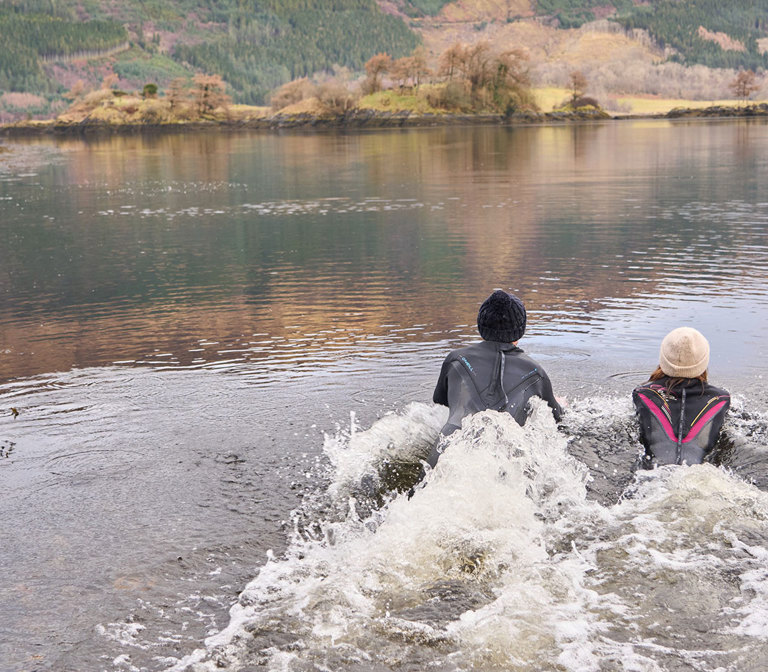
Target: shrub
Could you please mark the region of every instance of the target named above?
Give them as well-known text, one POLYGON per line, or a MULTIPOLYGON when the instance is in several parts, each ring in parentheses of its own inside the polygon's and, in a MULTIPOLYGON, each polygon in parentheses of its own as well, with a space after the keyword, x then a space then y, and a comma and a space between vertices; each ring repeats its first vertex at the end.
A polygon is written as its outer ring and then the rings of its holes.
POLYGON ((503 97, 497 97, 496 104, 497 109, 501 111, 506 115, 510 115, 518 113, 538 112, 539 110, 535 97, 530 89, 514 89, 504 92, 503 97))
POLYGON ((274 111, 276 111, 297 103, 305 99, 317 96, 317 86, 305 77, 287 83, 278 88, 270 97, 270 103, 274 111))
POLYGON ((140 109, 140 120, 145 123, 161 123, 167 119, 167 106, 158 100, 149 100, 144 103, 140 109))
POLYGON ((97 107, 91 111, 87 118, 92 121, 96 121, 107 124, 119 124, 124 122, 124 117, 118 110, 112 107, 97 107))
POLYGON ((138 97, 132 96, 128 96, 121 98, 117 104, 118 109, 125 115, 133 115, 140 109, 141 101, 138 97))
POLYGON ((95 107, 99 105, 108 104, 114 101, 115 97, 112 90, 108 89, 97 89, 99 90, 92 91, 84 95, 83 100, 83 104, 90 107, 95 107))
POLYGON ((569 101, 569 105, 574 109, 589 107, 600 109, 600 105, 596 99, 592 97, 586 96, 579 96, 569 101))
POLYGON ((333 113, 337 114, 341 114, 353 108, 360 96, 351 92, 342 83, 335 80, 329 80, 318 87, 317 92, 317 96, 323 106, 333 113))
POLYGON ((472 100, 468 87, 459 81, 449 81, 445 86, 432 89, 427 94, 427 99, 430 105, 435 108, 451 111, 459 111, 466 112, 472 110, 472 100))

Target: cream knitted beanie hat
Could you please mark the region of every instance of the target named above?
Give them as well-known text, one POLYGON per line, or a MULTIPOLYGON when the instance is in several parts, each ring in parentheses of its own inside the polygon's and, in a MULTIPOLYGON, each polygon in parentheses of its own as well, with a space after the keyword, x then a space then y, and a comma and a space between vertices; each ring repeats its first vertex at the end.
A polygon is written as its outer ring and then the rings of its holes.
POLYGON ((662 341, 660 349, 660 366, 664 374, 671 377, 690 378, 696 378, 707 370, 710 353, 709 341, 697 330, 689 327, 680 327, 668 333, 662 341))

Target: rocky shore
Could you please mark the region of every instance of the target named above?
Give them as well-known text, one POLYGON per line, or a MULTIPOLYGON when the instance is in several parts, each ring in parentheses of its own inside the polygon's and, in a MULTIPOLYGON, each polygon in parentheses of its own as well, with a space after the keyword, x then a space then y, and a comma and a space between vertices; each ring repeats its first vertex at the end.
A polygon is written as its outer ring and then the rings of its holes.
POLYGON ((500 114, 418 114, 407 111, 382 111, 362 109, 355 109, 340 115, 320 115, 308 113, 288 114, 276 114, 265 117, 243 120, 225 118, 187 122, 118 124, 88 119, 78 122, 65 122, 58 120, 21 122, 0 126, 0 135, 9 136, 52 135, 71 135, 101 133, 179 132, 217 129, 296 130, 335 130, 409 128, 460 125, 507 125, 549 123, 561 123, 609 119, 610 115, 601 110, 585 110, 573 112, 556 112, 537 114, 504 115, 500 114))
POLYGON ((740 117, 761 117, 768 116, 768 103, 761 103, 735 107, 718 106, 718 105, 700 109, 682 108, 675 108, 669 111, 664 117, 669 118, 695 118, 740 117))

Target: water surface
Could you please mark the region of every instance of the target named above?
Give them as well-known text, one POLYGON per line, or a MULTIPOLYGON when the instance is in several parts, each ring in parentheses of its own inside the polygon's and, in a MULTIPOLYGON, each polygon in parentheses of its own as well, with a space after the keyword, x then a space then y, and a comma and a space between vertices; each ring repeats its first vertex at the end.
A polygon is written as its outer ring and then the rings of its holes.
MULTIPOLYGON (((765 662, 764 640, 751 634, 764 617, 762 583, 749 559, 768 552, 762 536, 768 312, 768 201, 760 190, 768 174, 768 125, 741 120, 717 122, 636 122, 536 128, 448 128, 351 134, 211 134, 15 142, 0 162, 0 489, 0 562, 15 569, 0 582, 0 657, 9 669, 164 669, 197 649, 202 662, 222 655, 227 664, 306 669, 385 669, 414 667, 512 669, 596 669, 598 655, 643 669, 746 669, 744 659, 765 662), (542 498, 513 500, 545 524, 530 541, 503 536, 511 521, 490 516, 491 547, 471 530, 505 496, 526 491, 526 482, 513 478, 468 508, 453 531, 430 519, 458 545, 442 557, 425 537, 427 561, 416 558, 382 589, 369 583, 388 554, 387 535, 421 539, 406 513, 421 507, 447 508, 465 481, 438 474, 419 502, 387 501, 386 463, 412 464, 439 428, 440 410, 407 404, 428 401, 441 360, 449 349, 476 337, 473 322, 480 302, 495 286, 518 292, 529 308, 529 328, 521 345, 547 368, 558 393, 572 399, 561 448, 557 433, 514 436, 503 450, 481 431, 481 470, 514 472, 524 451, 536 473, 543 458, 558 480, 584 484, 564 497, 574 512, 557 521, 542 498), (636 445, 628 393, 655 365, 660 337, 681 323, 699 327, 712 342, 711 380, 736 394, 726 475, 715 468, 640 485, 636 504, 616 504, 631 475, 636 445), (243 636, 249 617, 234 619, 229 631, 244 641, 225 653, 204 652, 203 639, 228 626, 228 609, 272 550, 274 560, 241 599, 274 615, 273 627, 301 634, 297 640, 243 636), (651 594, 655 585, 691 593, 674 627, 692 637, 704 606, 722 637, 716 647, 662 640, 664 605, 651 594), (668 546, 643 551, 668 523, 665 511, 694 487, 702 507, 715 492, 729 504, 705 514, 713 528, 700 541, 682 513, 669 528, 668 546), (498 653, 522 641, 499 634, 541 622, 560 632, 573 608, 588 614, 582 630, 550 641, 540 632, 528 658, 513 661, 498 653), (320 604, 306 609, 292 582, 334 577, 359 544, 374 546, 320 604), (663 571, 671 562, 721 568, 742 596, 663 571), (657 568, 633 599, 632 565, 610 553, 639 538, 635 561, 657 568), (509 555, 525 557, 553 582, 507 576, 509 555), (522 589, 545 596, 529 617, 500 599, 522 589), (355 521, 369 513, 389 531, 370 540, 355 521), (738 501, 748 502, 753 516, 727 523, 738 501), (330 528, 350 541, 336 552, 326 545, 330 528), (584 531, 586 546, 570 551, 571 528, 584 531), (377 495, 367 505, 355 484, 365 482, 377 495), (282 601, 261 604, 260 589, 279 592, 282 601), (654 520, 647 537, 631 531, 642 519, 654 520), (606 635, 608 612, 625 619, 606 635), (488 572, 463 571, 483 556, 488 572), (380 632, 368 649, 357 633, 380 632), (349 518, 350 492, 363 508, 349 518), (476 623, 485 617, 467 640, 462 623, 476 623), (348 601, 361 590, 366 605, 348 601), (305 552, 309 565, 291 561, 305 552), (403 602, 386 607, 403 590, 403 602)), ((464 443, 456 464, 473 458, 464 443)))

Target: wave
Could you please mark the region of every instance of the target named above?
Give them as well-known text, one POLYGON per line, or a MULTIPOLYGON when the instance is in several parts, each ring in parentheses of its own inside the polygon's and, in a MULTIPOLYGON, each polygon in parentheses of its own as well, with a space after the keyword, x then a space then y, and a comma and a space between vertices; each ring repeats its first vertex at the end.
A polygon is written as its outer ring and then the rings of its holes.
MULTIPOLYGON (((450 439, 435 469, 424 471, 421 461, 438 435, 445 410, 416 403, 360 432, 353 421, 349 430, 325 438, 329 468, 327 489, 309 498, 295 516, 292 542, 284 557, 271 557, 231 609, 229 626, 171 669, 199 672, 211 670, 565 670, 569 671, 764 670, 768 660, 768 494, 723 466, 663 467, 650 472, 633 471, 636 444, 631 413, 624 400, 576 403, 559 431, 545 404, 534 403, 528 423, 521 428, 509 416, 490 411, 474 415, 450 439), (621 491, 595 487, 611 469, 595 472, 591 460, 619 456, 621 491)), ((735 406, 734 444, 749 442, 745 426, 762 438, 767 424, 735 406)))

